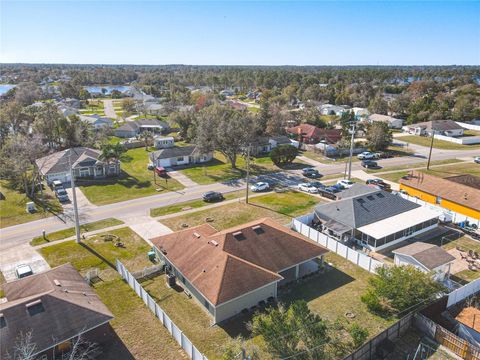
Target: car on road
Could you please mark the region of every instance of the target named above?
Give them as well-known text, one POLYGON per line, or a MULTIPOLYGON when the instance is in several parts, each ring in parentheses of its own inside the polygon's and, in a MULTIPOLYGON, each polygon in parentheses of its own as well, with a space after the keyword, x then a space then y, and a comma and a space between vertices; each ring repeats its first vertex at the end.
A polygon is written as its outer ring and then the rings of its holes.
POLYGON ((55 190, 55 194, 60 202, 68 202, 69 200, 68 194, 66 190, 62 187, 62 188, 55 190))
POLYGON ((357 157, 358 159, 363 160, 368 160, 377 159, 376 154, 375 154, 371 152, 363 152, 357 155, 357 157))
POLYGON ((22 265, 18 265, 15 269, 15 274, 18 279, 23 278, 28 276, 33 275, 33 271, 29 265, 23 264, 22 265))
POLYGON ((380 179, 370 179, 366 180, 366 185, 370 186, 374 186, 382 190, 389 191, 391 191, 391 187, 390 184, 387 183, 380 179))
POLYGON ((302 174, 306 177, 311 178, 321 178, 323 175, 319 173, 317 169, 313 168, 306 168, 302 170, 302 174))
POLYGON ((342 179, 337 181, 337 185, 339 185, 345 189, 351 188, 354 184, 353 182, 347 179, 342 179))
POLYGON ((202 195, 202 199, 207 202, 222 201, 224 198, 222 193, 213 191, 208 191, 202 195))
POLYGON ((474 162, 480 164, 480 156, 476 156, 475 158, 474 156, 474 162))
POLYGON ((266 182, 258 182, 254 184, 253 184, 250 188, 251 191, 256 192, 265 191, 270 189, 270 187, 268 183, 266 182))
POLYGON ((380 167, 376 161, 370 160, 364 160, 361 162, 361 166, 368 169, 369 168, 373 168, 375 169, 380 168, 380 167))
POLYGON ((309 183, 301 183, 299 184, 298 185, 298 189, 305 192, 310 193, 317 193, 319 192, 318 188, 309 183))

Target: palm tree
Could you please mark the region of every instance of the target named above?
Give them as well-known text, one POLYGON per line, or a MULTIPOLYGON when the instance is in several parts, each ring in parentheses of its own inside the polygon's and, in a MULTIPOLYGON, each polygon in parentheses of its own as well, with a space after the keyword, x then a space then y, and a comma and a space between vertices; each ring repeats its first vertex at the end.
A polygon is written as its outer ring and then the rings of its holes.
POLYGON ((123 145, 119 144, 121 143, 117 143, 115 144, 106 144, 101 147, 101 153, 99 157, 100 159, 104 161, 108 164, 113 163, 119 161, 121 157, 126 150, 123 145))
POLYGON ((154 136, 153 132, 147 130, 140 133, 139 138, 144 141, 145 145, 145 149, 147 152, 148 148, 148 147, 152 142, 154 138, 154 136))

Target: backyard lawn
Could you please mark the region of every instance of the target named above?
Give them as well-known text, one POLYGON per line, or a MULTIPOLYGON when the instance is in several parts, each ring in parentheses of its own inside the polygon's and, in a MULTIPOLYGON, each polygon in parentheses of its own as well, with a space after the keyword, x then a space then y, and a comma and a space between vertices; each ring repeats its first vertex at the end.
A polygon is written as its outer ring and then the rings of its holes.
MULTIPOLYGON (((44 240, 43 236, 35 237, 30 243, 30 245, 35 246, 42 244, 56 241, 71 237, 75 235, 75 228, 73 227, 67 229, 47 234, 44 240)), ((109 218, 101 220, 95 222, 84 224, 80 226, 80 231, 81 233, 93 231, 98 230, 105 228, 123 224, 124 222, 120 220, 112 218, 109 218)))
POLYGON ((156 194, 166 191, 175 191, 184 188, 180 183, 171 178, 166 181, 157 177, 157 186, 153 182, 153 172, 147 169, 149 152, 143 148, 132 149, 127 151, 121 161, 121 166, 122 172, 118 178, 114 178, 102 180, 82 181, 76 181, 89 201, 97 205, 101 205, 113 203, 156 194))
MULTIPOLYGON (((18 224, 32 221, 51 216, 54 214, 48 211, 44 212, 41 204, 38 200, 35 206, 37 211, 33 213, 26 213, 26 203, 31 201, 33 201, 23 194, 11 188, 8 184, 8 182, 3 180, 4 181, 0 181, 0 191, 3 196, 0 201, 0 228, 2 228, 18 224)), ((45 205, 55 213, 59 213, 63 211, 61 205, 57 200, 51 189, 45 186, 44 189, 44 195, 47 205, 45 205)))
MULTIPOLYGON (((457 144, 452 142, 441 140, 435 139, 433 145, 434 148, 450 150, 461 150, 476 149, 480 149, 480 144, 466 145, 457 144)), ((431 143, 431 137, 418 136, 412 135, 407 136, 402 136, 397 139, 405 142, 423 146, 430 147, 431 143)))
POLYGON ((303 193, 291 191, 284 193, 274 193, 256 197, 250 199, 250 204, 247 205, 243 200, 233 204, 227 204, 222 206, 165 219, 160 222, 175 231, 185 228, 181 225, 186 224, 191 227, 205 223, 205 219, 210 218, 214 220, 211 223, 217 230, 221 230, 265 217, 269 217, 283 224, 288 223, 294 217, 302 215, 312 210, 314 206, 322 202, 322 199, 303 193))
POLYGON ((103 116, 105 116, 104 109, 104 104, 102 100, 101 99, 97 99, 95 100, 91 99, 87 101, 89 102, 82 102, 82 108, 79 110, 80 114, 86 115, 97 114, 103 116))
MULTIPOLYGON (((223 155, 217 152, 216 151, 214 160, 202 165, 197 165, 180 171, 198 184, 209 184, 240 179, 246 176, 246 160, 241 155, 237 159, 237 169, 232 169, 231 166, 223 155)), ((250 172, 252 176, 268 173, 282 170, 274 164, 268 156, 255 158, 251 156, 250 168, 250 172)), ((292 164, 287 166, 286 168, 292 169, 304 167, 306 165, 297 159, 292 164)))

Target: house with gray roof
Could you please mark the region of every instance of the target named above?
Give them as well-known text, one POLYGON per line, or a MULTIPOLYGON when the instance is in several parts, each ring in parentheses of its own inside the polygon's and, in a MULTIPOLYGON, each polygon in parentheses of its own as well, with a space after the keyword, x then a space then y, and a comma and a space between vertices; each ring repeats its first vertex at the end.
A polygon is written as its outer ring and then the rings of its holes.
POLYGON ((204 163, 209 161, 213 159, 213 152, 200 152, 197 146, 174 146, 172 147, 166 148, 153 152, 149 154, 150 163, 157 167, 167 167, 193 164, 204 163))
POLYGON ((56 179, 65 182, 70 181, 70 166, 76 179, 79 178, 90 178, 95 179, 113 176, 118 176, 120 172, 120 161, 115 161, 107 162, 101 159, 99 150, 83 147, 77 147, 68 149, 50 154, 35 161, 36 166, 39 172, 46 180, 49 184, 56 179))
POLYGON ((101 346, 102 336, 108 330, 109 322, 113 319, 113 315, 76 269, 71 264, 65 264, 47 271, 19 279, 2 285, 6 300, 0 304, 0 353, 2 358, 24 359, 16 348, 20 334, 30 333, 33 347, 29 359, 60 359, 65 357, 71 349, 73 339, 81 335, 85 340, 94 342, 101 346))
POLYGON ((101 116, 97 114, 92 114, 94 115, 79 115, 79 118, 83 121, 91 125, 95 129, 97 130, 103 128, 112 128, 113 126, 113 122, 110 118, 104 117, 101 116))
POLYGON ((316 225, 321 231, 334 238, 345 243, 357 243, 366 248, 376 251, 390 246, 432 229, 438 226, 439 213, 427 207, 423 207, 417 204, 385 191, 357 184, 358 190, 350 190, 351 197, 343 195, 342 199, 334 202, 318 205, 314 211, 316 225))
POLYGON ((156 119, 136 119, 138 120, 129 121, 121 126, 114 130, 114 135, 118 137, 125 138, 130 138, 138 136, 142 131, 149 131, 160 134, 168 132, 170 130, 170 126, 167 122, 156 119))
POLYGON ((437 245, 421 242, 416 242, 392 251, 394 255, 394 263, 398 266, 413 266, 422 271, 425 272, 431 273, 435 280, 442 281, 446 278, 449 279, 451 265, 455 260, 456 258, 448 252, 437 245))

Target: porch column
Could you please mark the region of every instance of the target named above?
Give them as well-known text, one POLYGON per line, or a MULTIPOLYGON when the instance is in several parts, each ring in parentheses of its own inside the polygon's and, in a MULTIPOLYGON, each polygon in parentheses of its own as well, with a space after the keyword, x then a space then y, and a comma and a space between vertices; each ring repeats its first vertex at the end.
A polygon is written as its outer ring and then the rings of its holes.
POLYGON ((299 277, 299 265, 298 263, 295 267, 295 279, 297 280, 299 277))

